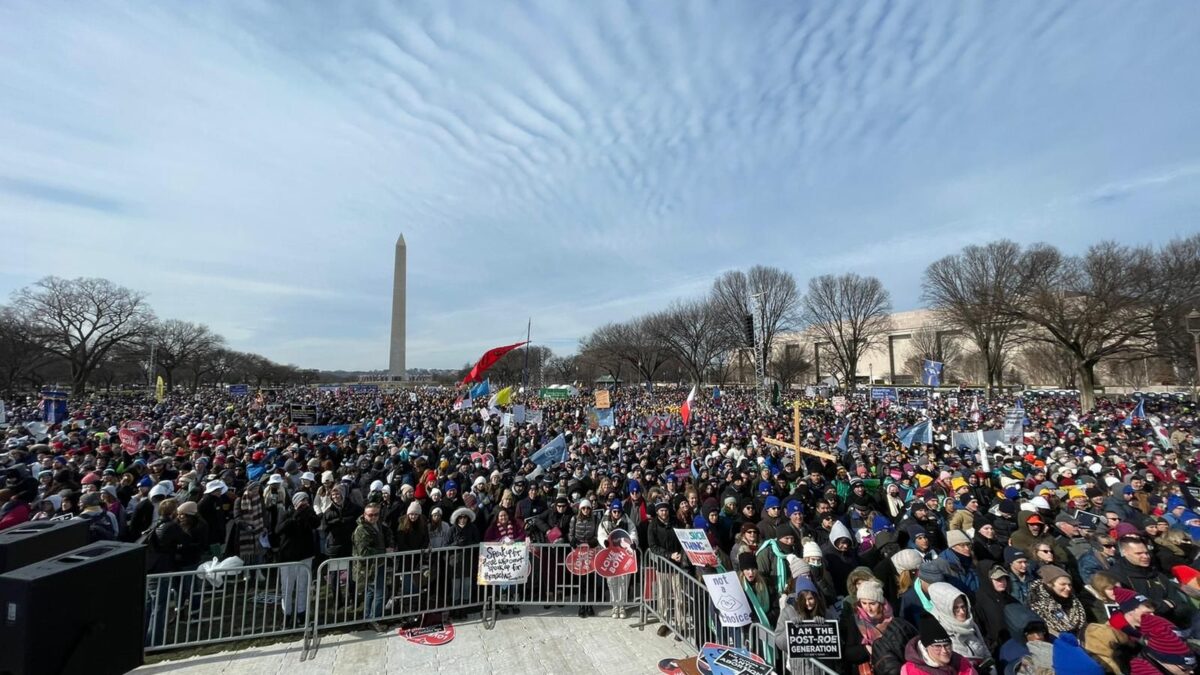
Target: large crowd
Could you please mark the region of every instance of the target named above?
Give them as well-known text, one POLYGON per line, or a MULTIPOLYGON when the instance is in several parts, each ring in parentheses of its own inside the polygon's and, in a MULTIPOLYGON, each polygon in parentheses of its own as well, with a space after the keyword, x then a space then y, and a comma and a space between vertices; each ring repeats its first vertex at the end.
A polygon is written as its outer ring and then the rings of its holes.
MULTIPOLYGON (((1008 673, 1192 673, 1200 630, 1200 574, 1197 570, 1199 419, 1193 403, 1164 398, 1143 403, 1104 399, 1085 413, 1071 397, 1025 395, 1021 439, 982 447, 954 443, 954 432, 1002 429, 1014 398, 970 392, 921 393, 922 410, 856 393, 838 401, 799 392, 801 446, 838 456, 834 461, 764 443, 766 437, 792 442, 792 406, 760 407, 749 390, 699 396, 684 427, 678 410, 686 389, 633 387, 613 391, 613 426, 598 426, 589 391, 561 401, 518 396, 515 402, 542 413, 538 424, 455 404, 457 393, 449 388, 359 391, 301 388, 236 396, 220 390, 153 398, 93 395, 70 400, 68 418, 43 429, 37 398, 8 400, 0 500, 0 531, 33 520, 87 519, 92 539, 146 543, 149 572, 187 571, 214 557, 238 556, 244 563, 297 562, 316 567, 322 560, 511 540, 602 546, 610 531, 625 530, 640 547, 695 576, 716 570, 692 566, 673 530, 702 529, 719 557, 719 569, 737 572, 758 622, 774 630, 782 647, 787 621, 838 621, 844 646, 839 668, 848 675, 1008 673), (295 406, 316 404, 318 425, 350 425, 329 433, 305 434, 290 416, 295 406), (529 457, 561 434, 567 443, 565 461, 540 468, 529 457), (901 431, 928 417, 933 443, 903 443, 901 431), (668 428, 645 424, 650 414, 671 416, 668 428)), ((307 601, 294 575, 284 579, 281 612, 301 622, 307 601)))

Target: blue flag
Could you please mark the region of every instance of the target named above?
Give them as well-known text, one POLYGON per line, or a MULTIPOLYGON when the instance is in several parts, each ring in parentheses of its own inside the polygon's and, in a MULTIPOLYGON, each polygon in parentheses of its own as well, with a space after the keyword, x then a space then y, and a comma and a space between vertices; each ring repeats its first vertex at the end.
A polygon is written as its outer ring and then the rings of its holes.
POLYGON ((940 386, 943 367, 943 363, 930 360, 925 360, 923 364, 922 377, 922 382, 925 386, 936 387, 940 386))
POLYGON ((560 434, 531 456, 530 459, 534 464, 546 470, 555 465, 564 462, 567 456, 567 446, 564 434, 560 434))
POLYGON ((1135 409, 1131 414, 1127 415, 1122 423, 1126 427, 1131 427, 1134 418, 1145 419, 1144 402, 1144 398, 1139 398, 1138 403, 1135 409))
POLYGON ((470 388, 470 399, 487 397, 490 393, 490 381, 486 379, 470 388))
POLYGON ((602 428, 615 428, 615 423, 614 412, 612 408, 606 409, 596 409, 598 426, 602 428))
POLYGON ((849 428, 851 423, 847 422, 840 436, 836 447, 840 452, 844 453, 848 450, 849 428))
POLYGON ((712 398, 714 403, 719 404, 721 400, 722 395, 719 386, 714 386, 713 394, 712 398))
POLYGON ((933 440, 932 433, 932 426, 930 420, 926 419, 918 423, 901 431, 899 437, 902 445, 907 449, 914 443, 919 443, 932 444, 933 440))

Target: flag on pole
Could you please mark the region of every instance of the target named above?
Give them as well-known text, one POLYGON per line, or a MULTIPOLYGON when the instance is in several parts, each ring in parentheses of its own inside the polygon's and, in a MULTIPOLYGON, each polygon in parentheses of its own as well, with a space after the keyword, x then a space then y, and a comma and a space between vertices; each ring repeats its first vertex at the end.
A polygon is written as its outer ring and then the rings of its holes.
POLYGON ((691 414, 691 405, 695 398, 697 391, 696 385, 694 385, 686 400, 682 405, 680 410, 683 422, 685 427, 689 425, 691 414))
POLYGON ((469 391, 466 396, 460 397, 456 400, 453 406, 453 411, 459 411, 470 408, 473 402, 469 391))
POLYGON ((924 360, 922 374, 922 381, 925 386, 934 387, 940 386, 944 363, 930 360, 924 360))
POLYGON ((839 438, 836 448, 843 453, 847 452, 848 448, 848 443, 850 423, 847 422, 839 438))
POLYGON ((165 383, 162 377, 158 375, 156 385, 156 402, 162 402, 165 397, 165 383))
POLYGON ((476 381, 491 367, 507 353, 528 343, 528 341, 524 341, 508 345, 494 348, 484 353, 461 383, 459 384, 465 384, 476 381))
POLYGON ((545 470, 546 470, 559 463, 565 461, 567 454, 567 447, 564 434, 560 434, 540 449, 529 458, 532 463, 545 470))
POLYGON ((480 398, 488 396, 490 393, 490 379, 485 379, 470 388, 470 398, 480 398))
POLYGON ((1164 450, 1172 450, 1172 444, 1168 433, 1164 426, 1160 424, 1160 420, 1156 417, 1149 419, 1156 438, 1164 450))
POLYGON ((489 408, 496 408, 499 406, 506 406, 511 404, 512 394, 512 387, 510 386, 496 392, 489 401, 489 408))
POLYGON ((907 449, 914 443, 919 443, 932 444, 933 440, 932 435, 932 426, 930 420, 926 419, 918 423, 901 431, 899 437, 902 445, 907 449))
POLYGON ((1134 419, 1146 419, 1144 408, 1144 398, 1139 398, 1136 408, 1128 415, 1127 415, 1122 423, 1126 427, 1131 427, 1134 419))
POLYGON ((720 404, 722 395, 719 386, 714 386, 713 395, 713 400, 714 404, 720 404))

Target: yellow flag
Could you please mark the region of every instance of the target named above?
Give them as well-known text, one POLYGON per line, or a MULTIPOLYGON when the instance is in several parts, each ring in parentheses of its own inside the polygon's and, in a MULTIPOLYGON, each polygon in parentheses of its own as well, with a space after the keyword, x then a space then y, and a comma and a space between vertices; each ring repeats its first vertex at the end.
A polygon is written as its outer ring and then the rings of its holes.
POLYGON ((512 394, 512 387, 510 386, 503 388, 495 394, 495 400, 497 404, 506 406, 511 404, 512 394))
POLYGON ((162 402, 165 396, 165 383, 161 375, 157 377, 156 392, 156 402, 162 402))

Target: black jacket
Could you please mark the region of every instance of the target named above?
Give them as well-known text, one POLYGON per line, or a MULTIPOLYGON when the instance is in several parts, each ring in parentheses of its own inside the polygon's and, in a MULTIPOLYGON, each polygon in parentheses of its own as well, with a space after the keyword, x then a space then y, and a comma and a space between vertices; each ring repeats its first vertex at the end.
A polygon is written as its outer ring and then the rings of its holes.
POLYGON ((279 549, 277 555, 279 562, 294 562, 304 560, 316 556, 315 533, 320 524, 320 520, 310 506, 306 506, 301 509, 288 512, 280 521, 276 527, 276 532, 279 538, 279 549))
MULTIPOLYGON (((669 521, 665 524, 653 517, 648 523, 646 540, 648 550, 661 557, 669 559, 672 553, 683 553, 682 545, 675 534, 673 526, 669 521)), ((682 560, 675 564, 686 567, 687 560, 686 556, 681 556, 682 560)))
POLYGON ((362 509, 344 499, 340 507, 333 503, 321 514, 321 523, 325 533, 326 554, 331 558, 343 557, 352 555, 352 544, 353 534, 357 526, 358 517, 362 515, 362 509))
POLYGON ((872 655, 873 675, 899 675, 906 661, 905 656, 905 647, 910 640, 918 635, 917 629, 899 616, 895 616, 883 634, 872 646, 872 655))

